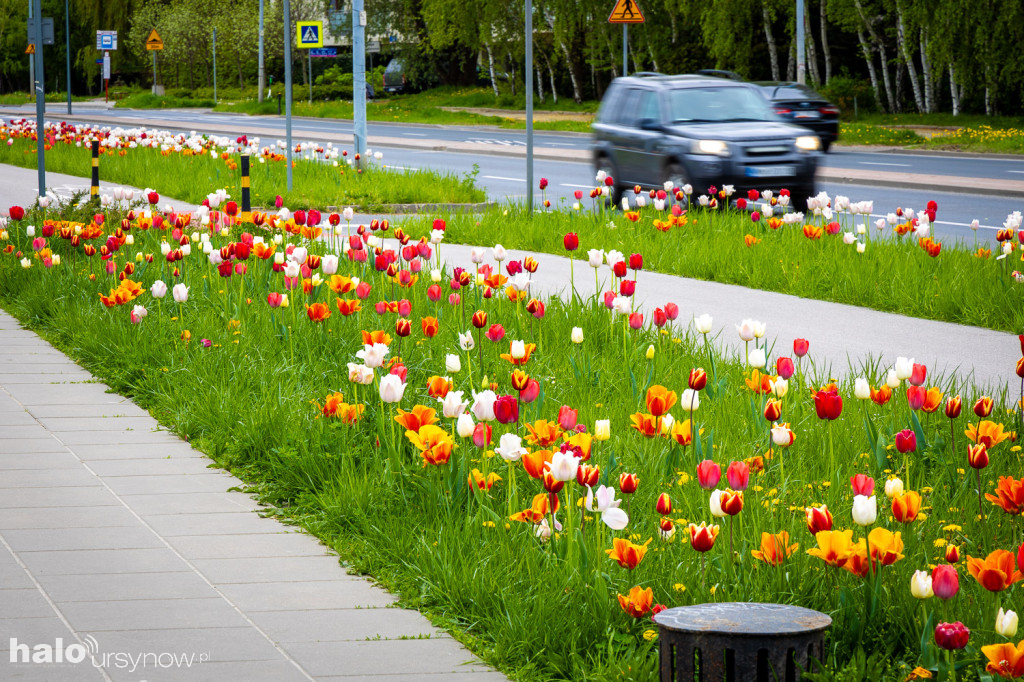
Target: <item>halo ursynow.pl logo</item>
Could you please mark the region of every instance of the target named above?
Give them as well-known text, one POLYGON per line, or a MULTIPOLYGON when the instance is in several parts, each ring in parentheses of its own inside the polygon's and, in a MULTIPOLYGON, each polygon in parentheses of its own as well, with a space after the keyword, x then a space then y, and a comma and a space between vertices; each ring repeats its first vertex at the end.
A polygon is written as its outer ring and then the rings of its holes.
POLYGON ((18 642, 17 638, 10 638, 10 664, 43 664, 58 665, 79 664, 90 656, 93 667, 127 669, 133 672, 140 668, 190 668, 195 664, 210 661, 210 653, 194 654, 162 652, 133 653, 129 652, 101 652, 97 641, 92 635, 84 635, 81 639, 82 643, 73 643, 65 646, 63 638, 56 638, 54 645, 40 644, 31 647, 27 644, 18 642))

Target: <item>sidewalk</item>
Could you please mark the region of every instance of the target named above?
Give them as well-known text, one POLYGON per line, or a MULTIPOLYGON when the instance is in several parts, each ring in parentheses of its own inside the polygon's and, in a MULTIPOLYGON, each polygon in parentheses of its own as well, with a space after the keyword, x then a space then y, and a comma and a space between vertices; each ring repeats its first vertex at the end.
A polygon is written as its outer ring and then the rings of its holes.
POLYGON ((371 680, 379 682, 455 679, 459 682, 506 679, 474 659, 462 646, 414 611, 390 607, 395 598, 363 578, 350 576, 315 538, 257 514, 259 507, 247 494, 227 490, 242 484, 171 433, 164 431, 145 411, 117 395, 5 313, 0 315, 0 679, 49 680, 371 680), (24 662, 43 645, 62 651, 63 663, 24 662))

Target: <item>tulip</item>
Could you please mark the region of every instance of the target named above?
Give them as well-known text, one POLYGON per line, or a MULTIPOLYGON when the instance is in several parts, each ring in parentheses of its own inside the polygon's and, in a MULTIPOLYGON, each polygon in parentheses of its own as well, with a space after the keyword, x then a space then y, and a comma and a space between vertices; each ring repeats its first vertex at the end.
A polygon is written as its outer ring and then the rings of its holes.
POLYGON ((558 414, 558 423, 561 428, 566 431, 571 431, 575 429, 577 424, 577 417, 578 411, 564 405, 560 407, 558 414))
POLYGON ((442 403, 442 413, 447 418, 458 418, 465 410, 468 404, 462 399, 463 391, 450 391, 442 397, 437 399, 442 403))
POLYGON ((719 526, 715 525, 708 527, 702 522, 699 526, 695 524, 691 523, 688 528, 690 535, 690 544, 696 551, 703 552, 707 552, 713 548, 719 532, 719 526))
POLYGON ((765 367, 767 362, 765 350, 760 348, 755 348, 749 352, 747 360, 750 367, 757 369, 761 369, 765 367))
POLYGON ((787 381, 792 377, 795 371, 795 367, 792 359, 788 357, 779 357, 776 361, 776 372, 778 376, 787 381))
POLYGON ((894 367, 897 377, 901 382, 908 379, 913 375, 914 360, 901 356, 897 358, 894 367))
POLYGON ((934 636, 935 642, 939 647, 948 651, 959 650, 965 648, 969 640, 970 634, 969 629, 958 621, 954 623, 940 623, 936 626, 934 636))
POLYGON ((874 479, 864 474, 857 474, 850 479, 851 485, 854 495, 870 496, 874 494, 875 483, 874 479))
POLYGON ((607 441, 610 437, 610 420, 598 420, 595 422, 594 439, 598 441, 607 441))
POLYGON ((637 330, 643 327, 644 318, 642 313, 634 312, 629 315, 628 319, 628 323, 631 329, 637 330))
POLYGON ((782 406, 780 400, 770 399, 766 402, 763 414, 765 419, 770 422, 776 422, 781 416, 781 410, 782 406))
POLYGON ((960 557, 959 548, 955 545, 949 544, 951 545, 947 545, 944 557, 947 563, 954 564, 959 562, 960 557))
POLYGON ((151 293, 154 298, 160 299, 164 298, 167 292, 167 285, 161 280, 156 280, 151 287, 151 293))
POLYGON ((986 447, 983 443, 968 446, 968 462, 971 467, 978 470, 986 468, 989 463, 989 458, 986 447))
POLYGON ((514 423, 518 421, 519 413, 519 408, 518 401, 514 396, 508 395, 504 395, 496 398, 493 405, 494 417, 499 423, 506 424, 514 423))
POLYGON ((577 471, 581 458, 572 454, 559 451, 553 454, 551 462, 549 466, 549 470, 555 479, 563 482, 570 481, 576 478, 577 471))
POLYGON ((871 397, 871 386, 865 378, 857 378, 855 381, 855 385, 854 394, 857 399, 866 400, 871 397))
POLYGON ((571 333, 570 340, 575 344, 581 344, 584 340, 584 336, 583 331, 581 327, 573 327, 571 333))
POLYGON ((809 532, 814 535, 822 531, 831 531, 833 524, 833 518, 826 505, 819 507, 809 507, 805 512, 806 521, 809 532))
POLYGON ((795 440, 795 435, 789 427, 789 423, 773 425, 771 429, 772 441, 775 445, 782 447, 789 447, 795 440))
POLYGON ((896 434, 895 439, 895 445, 898 452, 903 453, 914 452, 916 449, 916 435, 914 431, 910 429, 904 429, 896 434))
POLYGON ((814 403, 817 415, 820 419, 835 420, 842 414, 842 398, 834 388, 827 391, 819 390, 814 397, 814 403))
POLYGON ((619 480, 620 491, 624 494, 631 494, 635 493, 638 487, 639 480, 636 474, 628 473, 621 473, 619 480))
POLYGON ((707 459, 699 464, 697 468, 697 476, 699 485, 703 488, 709 490, 715 488, 721 479, 722 473, 720 466, 711 460, 707 459))
POLYGON ((184 283, 177 283, 172 289, 172 296, 175 302, 180 303, 187 302, 188 299, 189 289, 184 283))
POLYGON ((991 414, 993 407, 993 400, 989 397, 985 396, 978 399, 975 403, 973 409, 977 416, 982 419, 986 418, 991 414))
POLYGON ((578 249, 579 245, 579 239, 577 233, 567 233, 563 239, 563 243, 565 250, 570 251, 574 251, 578 249))
POLYGON ((957 570, 954 566, 947 564, 940 564, 933 569, 932 576, 932 588, 935 595, 941 599, 946 600, 952 599, 959 592, 959 582, 957 570))
POLYGON ((689 388, 695 391, 699 391, 705 388, 707 381, 707 374, 703 368, 692 368, 689 374, 688 381, 689 388))
POLYGON ((1018 615, 1012 610, 1005 611, 1000 607, 995 622, 995 629, 996 633, 1004 637, 1011 638, 1016 635, 1018 627, 1018 615))
POLYGON ((528 452, 522 446, 522 442, 520 437, 511 433, 506 433, 501 436, 498 447, 495 449, 495 453, 502 457, 505 461, 517 461, 528 452))
POLYGON ((712 329, 712 316, 708 314, 704 314, 694 318, 693 323, 697 332, 707 335, 712 329))
POLYGON ((911 384, 915 386, 920 386, 924 384, 926 376, 927 370, 925 365, 914 363, 912 365, 911 374, 908 379, 911 384))
POLYGON ((750 471, 749 466, 746 462, 740 461, 732 461, 726 469, 726 477, 730 488, 736 491, 742 491, 746 490, 749 484, 749 477, 750 471))
MULTIPOLYGON (((474 444, 477 448, 482 449, 486 448, 491 443, 492 435, 492 430, 490 425, 485 423, 479 423, 474 425, 472 433, 472 436, 474 444)), ((470 416, 467 412, 464 416, 470 416)))
POLYGON ((700 407, 699 392, 693 389, 687 388, 682 393, 680 397, 680 409, 686 412, 694 412, 700 407))
POLYGON ((628 517, 625 511, 620 509, 621 500, 615 500, 615 489, 609 486, 600 486, 596 492, 596 506, 594 506, 595 495, 593 489, 588 484, 588 491, 585 504, 587 509, 592 512, 601 513, 601 520, 610 528, 614 530, 623 530, 628 523, 628 517))
POLYGON ((794 340, 794 353, 797 357, 801 358, 806 355, 809 349, 809 341, 805 339, 799 338, 794 340))
POLYGON ((742 320, 741 324, 735 326, 741 340, 747 343, 755 339, 755 327, 758 323, 750 318, 742 320))
POLYGON ((892 478, 887 480, 884 487, 885 494, 887 498, 891 499, 897 496, 901 496, 904 491, 904 485, 901 479, 897 478, 892 478))
POLYGON ((403 396, 406 384, 402 382, 401 378, 393 374, 389 374, 380 379, 379 392, 381 401, 385 403, 396 403, 400 402, 403 396))
POLYGON ((867 526, 873 524, 877 517, 877 508, 875 495, 868 497, 864 495, 856 495, 854 498, 852 516, 855 523, 861 526, 867 526))
POLYGON ((908 404, 912 410, 916 411, 922 408, 927 397, 927 393, 926 389, 920 386, 910 386, 907 390, 907 396, 908 404))
POLYGON ((917 570, 912 577, 910 588, 912 594, 915 598, 922 599, 926 599, 934 596, 932 585, 932 577, 925 571, 917 570))
POLYGON ((526 387, 519 393, 519 398, 525 403, 532 403, 539 396, 540 388, 539 382, 535 379, 532 378, 528 379, 526 387))
POLYGON ((661 493, 658 498, 655 505, 657 513, 664 516, 672 513, 672 504, 670 496, 666 493, 661 493))
POLYGON ((712 515, 718 518, 724 518, 727 514, 722 507, 722 497, 723 491, 717 489, 712 492, 709 501, 709 505, 712 515))
MULTIPOLYGON (((468 438, 474 435, 475 426, 471 415, 467 413, 461 413, 458 417, 456 428, 458 435, 462 438, 468 438)), ((466 406, 463 402, 463 408, 466 406)))
POLYGON ((892 512, 895 519, 900 522, 907 523, 911 523, 916 520, 920 509, 921 501, 920 495, 915 491, 907 491, 903 495, 897 496, 892 499, 892 512))

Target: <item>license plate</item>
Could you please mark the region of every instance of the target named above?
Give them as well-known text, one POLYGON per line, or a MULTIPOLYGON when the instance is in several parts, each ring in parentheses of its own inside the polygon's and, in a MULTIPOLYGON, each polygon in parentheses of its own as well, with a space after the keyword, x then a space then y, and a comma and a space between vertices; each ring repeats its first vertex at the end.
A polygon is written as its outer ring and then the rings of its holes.
POLYGON ((770 166, 764 166, 746 167, 746 177, 768 177, 791 176, 795 174, 795 168, 791 165, 774 165, 770 166))
POLYGON ((817 119, 820 117, 820 113, 815 111, 809 111, 807 112, 797 112, 793 115, 795 119, 805 119, 803 120, 812 119, 817 119))

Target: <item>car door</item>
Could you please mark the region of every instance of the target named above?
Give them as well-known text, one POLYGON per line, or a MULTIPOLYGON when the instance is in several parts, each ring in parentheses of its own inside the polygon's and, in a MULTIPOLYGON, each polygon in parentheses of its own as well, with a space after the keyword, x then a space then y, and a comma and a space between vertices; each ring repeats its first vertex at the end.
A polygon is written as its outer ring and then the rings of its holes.
POLYGON ((629 183, 650 186, 659 184, 661 179, 662 160, 661 141, 664 136, 661 126, 663 120, 658 92, 644 89, 638 92, 635 119, 632 126, 632 138, 631 149, 628 160, 629 183))
POLYGON ((606 135, 611 147, 613 161, 619 176, 615 178, 617 184, 631 183, 630 158, 638 141, 633 126, 636 118, 639 88, 628 87, 617 93, 617 106, 611 113, 609 123, 606 129, 606 135))

